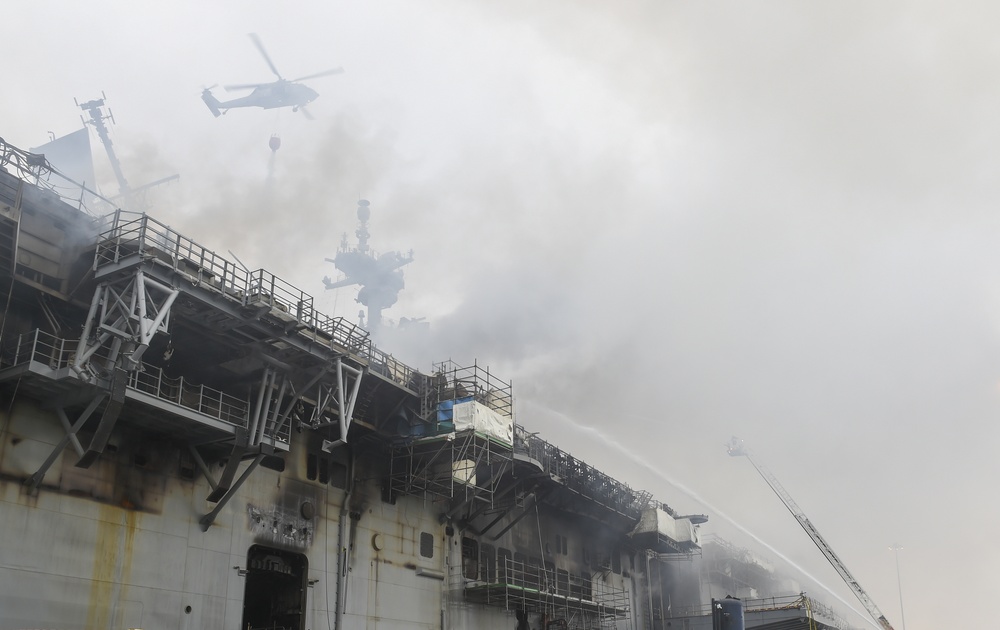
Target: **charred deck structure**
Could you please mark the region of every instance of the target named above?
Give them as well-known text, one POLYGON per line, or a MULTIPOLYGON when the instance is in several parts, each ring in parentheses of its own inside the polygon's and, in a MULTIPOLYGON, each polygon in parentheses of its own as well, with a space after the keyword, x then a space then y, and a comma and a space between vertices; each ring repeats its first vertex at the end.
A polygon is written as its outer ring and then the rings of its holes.
POLYGON ((512 387, 483 366, 441 363, 422 373, 374 346, 365 329, 319 312, 308 293, 262 269, 250 271, 145 214, 89 211, 78 202, 84 198, 40 157, 0 142, 0 517, 1 626, 65 628, 504 628, 670 628, 662 603, 693 607, 703 603, 699 584, 684 579, 681 569, 700 554, 699 516, 681 516, 646 492, 634 489, 522 428, 515 420, 512 387))

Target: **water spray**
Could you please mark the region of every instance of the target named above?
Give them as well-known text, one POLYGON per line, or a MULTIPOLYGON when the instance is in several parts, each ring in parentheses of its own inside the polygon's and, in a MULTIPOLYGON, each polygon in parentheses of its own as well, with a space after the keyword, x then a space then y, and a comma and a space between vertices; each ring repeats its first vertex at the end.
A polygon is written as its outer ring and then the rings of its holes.
POLYGON ((751 538, 788 564, 875 628, 879 628, 868 616, 858 610, 854 606, 799 565, 741 524, 725 512, 712 504, 694 490, 668 475, 614 439, 596 428, 578 423, 563 413, 536 403, 531 403, 541 408, 560 421, 593 436, 599 442, 611 447, 645 469, 728 522, 738 530, 751 538))

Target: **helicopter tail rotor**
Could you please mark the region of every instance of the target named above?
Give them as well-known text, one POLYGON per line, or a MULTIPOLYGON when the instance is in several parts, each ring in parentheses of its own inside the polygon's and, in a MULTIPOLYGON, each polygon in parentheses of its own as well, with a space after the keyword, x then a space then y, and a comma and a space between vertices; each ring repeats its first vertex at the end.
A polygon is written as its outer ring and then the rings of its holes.
POLYGON ((222 113, 220 109, 221 104, 211 92, 211 87, 203 89, 202 94, 202 99, 206 104, 215 117, 219 117, 222 113))

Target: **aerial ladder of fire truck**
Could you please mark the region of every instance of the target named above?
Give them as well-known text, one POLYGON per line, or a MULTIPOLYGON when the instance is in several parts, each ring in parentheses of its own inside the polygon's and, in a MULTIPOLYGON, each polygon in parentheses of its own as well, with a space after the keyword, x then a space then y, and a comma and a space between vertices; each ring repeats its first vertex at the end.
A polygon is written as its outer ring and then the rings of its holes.
POLYGON ((883 630, 894 630, 893 627, 840 559, 773 474, 767 468, 756 461, 740 439, 733 437, 728 447, 729 456, 745 456, 777 495, 852 591, 860 601, 867 611, 883 630))

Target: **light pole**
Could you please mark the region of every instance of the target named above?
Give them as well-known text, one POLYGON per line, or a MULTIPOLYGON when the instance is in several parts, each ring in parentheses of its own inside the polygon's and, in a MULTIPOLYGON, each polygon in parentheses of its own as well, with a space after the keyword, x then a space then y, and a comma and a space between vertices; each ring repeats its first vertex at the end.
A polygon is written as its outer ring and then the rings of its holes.
POLYGON ((899 564, 898 552, 904 548, 896 543, 891 544, 888 548, 894 552, 897 571, 897 583, 899 595, 902 627, 902 630, 905 630, 905 616, 903 610, 903 604, 901 588, 901 582, 899 564))

